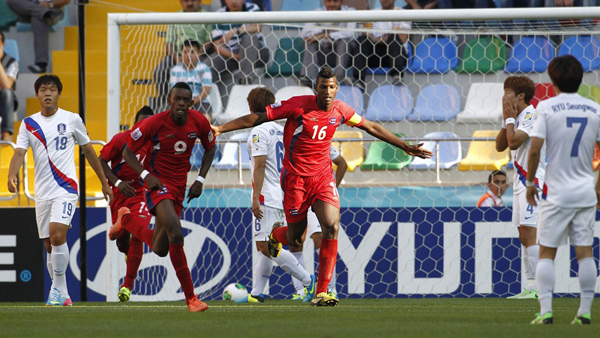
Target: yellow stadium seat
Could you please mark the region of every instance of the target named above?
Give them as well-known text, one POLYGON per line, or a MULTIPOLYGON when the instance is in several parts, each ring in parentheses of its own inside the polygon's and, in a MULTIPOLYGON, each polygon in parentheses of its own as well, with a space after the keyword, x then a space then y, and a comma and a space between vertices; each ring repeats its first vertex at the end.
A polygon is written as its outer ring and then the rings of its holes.
MULTIPOLYGON (((348 141, 344 142, 333 142, 336 149, 341 150, 341 154, 347 162, 348 166, 348 171, 354 171, 355 168, 361 165, 364 160, 364 146, 363 141, 355 141, 353 142, 348 141)), ((333 139, 340 138, 363 138, 362 133, 358 131, 337 131, 334 135, 333 139)))
MULTIPOLYGON (((463 171, 474 171, 495 170, 499 170, 509 162, 509 153, 508 149, 502 152, 497 152, 495 148, 495 141, 472 141, 469 146, 467 156, 458 163, 458 170, 463 171)), ((493 130, 480 130, 473 133, 473 138, 489 137, 495 138, 498 132, 493 130)))

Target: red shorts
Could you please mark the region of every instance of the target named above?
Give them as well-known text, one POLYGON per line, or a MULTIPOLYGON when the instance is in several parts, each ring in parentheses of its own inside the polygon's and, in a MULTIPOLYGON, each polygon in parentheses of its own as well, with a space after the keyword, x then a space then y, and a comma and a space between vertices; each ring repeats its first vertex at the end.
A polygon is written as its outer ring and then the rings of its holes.
POLYGON ((313 176, 300 176, 289 173, 284 169, 281 175, 282 188, 284 192, 283 205, 286 217, 287 223, 296 223, 301 221, 306 218, 308 208, 313 205, 317 199, 334 206, 339 209, 340 207, 340 202, 333 171, 320 174, 313 176))
POLYGON ((150 190, 146 189, 145 193, 145 197, 148 209, 152 215, 155 215, 155 206, 161 201, 167 199, 172 200, 174 204, 176 214, 180 218, 183 207, 183 203, 185 196, 186 189, 185 185, 182 187, 177 187, 172 185, 168 183, 163 183, 164 187, 160 190, 150 190))
POLYGON ((122 207, 126 207, 130 209, 132 217, 138 217, 147 220, 147 224, 149 224, 151 217, 146 204, 143 191, 138 192, 134 197, 128 198, 124 195, 116 188, 113 189, 114 199, 111 205, 111 216, 113 225, 117 220, 118 214, 118 210, 122 207))

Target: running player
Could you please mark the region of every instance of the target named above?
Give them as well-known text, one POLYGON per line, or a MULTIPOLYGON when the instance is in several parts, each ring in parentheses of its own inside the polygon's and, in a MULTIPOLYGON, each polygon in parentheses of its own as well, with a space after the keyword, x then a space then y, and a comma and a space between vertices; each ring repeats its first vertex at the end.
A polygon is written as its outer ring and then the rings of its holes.
POLYGON ((548 165, 539 208, 539 217, 537 242, 540 246, 540 258, 536 268, 538 296, 541 310, 531 324, 553 324, 552 301, 555 280, 554 259, 558 247, 567 243, 567 237, 574 246, 579 268, 578 273, 581 299, 579 308, 572 324, 591 324, 591 308, 594 297, 597 274, 597 269, 592 249, 596 208, 600 194, 600 180, 594 185, 593 163, 594 143, 600 143, 600 105, 577 94, 583 75, 583 67, 577 59, 570 55, 553 58, 548 67, 548 73, 558 96, 540 102, 537 107, 538 115, 530 135, 531 139, 526 182, 527 201, 534 207, 538 205, 538 190, 536 186, 536 174, 543 152, 544 143, 547 144, 548 165))
MULTIPOLYGON (((530 101, 533 97, 535 92, 534 82, 526 76, 510 76, 504 81, 503 113, 505 121, 496 139, 496 149, 500 152, 509 147, 511 151, 511 156, 514 162, 515 170, 513 181, 513 203, 512 224, 518 229, 520 242, 524 248, 523 255, 527 284, 521 293, 507 298, 510 299, 537 299, 535 276, 536 267, 539 257, 539 246, 536 242, 536 231, 538 216, 538 207, 527 203, 525 194, 526 188, 525 184, 527 173, 527 159, 531 142, 529 135, 537 113, 530 101)), ((545 158, 546 151, 543 145, 536 175, 535 184, 539 189, 543 184, 546 163, 545 158)))
POLYGON ((47 266, 52 282, 46 306, 71 306, 72 302, 68 291, 65 275, 69 260, 69 250, 65 239, 77 205, 79 192, 74 157, 75 142, 79 144, 85 156, 101 182, 103 195, 108 201, 112 201, 113 195, 94 150, 82 120, 77 114, 58 108, 58 101, 62 92, 62 83, 56 75, 46 74, 38 78, 34 84, 35 93, 41 107, 41 111, 25 119, 21 125, 17 140, 17 147, 11 161, 8 176, 8 190, 13 193, 18 190, 17 174, 22 164, 28 148, 32 148, 35 165, 35 176, 34 180, 36 219, 38 227, 39 238, 43 240, 47 253, 47 266))
POLYGON ((214 157, 215 149, 215 138, 208 122, 201 112, 189 109, 193 102, 191 88, 186 83, 180 82, 173 86, 169 95, 170 110, 155 115, 142 122, 138 128, 131 132, 127 145, 123 150, 123 157, 128 165, 145 181, 145 199, 150 213, 156 216, 155 231, 151 230, 138 223, 117 222, 111 229, 109 234, 119 234, 123 228, 149 245, 160 258, 169 255, 185 295, 187 305, 190 312, 198 312, 206 310, 208 306, 199 300, 194 293, 194 286, 183 248, 184 238, 180 220, 186 188, 187 174, 190 169, 190 158, 196 139, 200 139, 205 150, 198 177, 188 193, 188 201, 201 195, 204 181, 214 157), (134 154, 145 146, 150 158, 141 165, 134 154))
POLYGON ((265 107, 265 112, 256 112, 246 115, 220 126, 213 126, 216 135, 230 131, 257 126, 270 120, 287 119, 284 131, 284 167, 281 178, 284 195, 284 209, 288 226, 274 229, 270 235, 269 248, 271 256, 279 256, 282 244, 300 245, 307 225, 306 217, 309 206, 315 212, 323 229, 323 237, 319 258, 320 263, 317 288, 317 294, 310 303, 315 306, 337 306, 338 300, 328 295, 326 291, 332 275, 337 256, 337 238, 340 216, 340 204, 331 162, 329 155, 332 138, 336 130, 342 123, 360 128, 375 137, 398 147, 411 155, 426 158, 433 156, 430 151, 421 148, 421 144, 414 146, 405 143, 379 124, 364 119, 345 103, 335 99, 338 89, 338 82, 332 69, 325 65, 319 72, 315 88, 317 95, 299 96, 265 107))
MULTIPOLYGON (((122 157, 122 151, 127 142, 131 132, 139 126, 139 122, 154 115, 151 107, 145 106, 135 115, 135 125, 129 130, 115 135, 103 148, 100 154, 99 159, 109 183, 113 186, 113 191, 115 198, 111 204, 111 213, 113 225, 120 219, 124 222, 140 222, 145 228, 149 225, 151 218, 145 203, 143 186, 139 183, 137 174, 127 165, 122 157), (107 163, 111 162, 111 168, 107 163)), ((119 251, 126 255, 126 273, 123 284, 119 291, 118 297, 121 302, 129 302, 131 291, 143 254, 143 244, 141 240, 126 231, 108 236, 111 241, 115 240, 119 251)), ((141 148, 136 154, 141 164, 146 156, 146 148, 141 148)))

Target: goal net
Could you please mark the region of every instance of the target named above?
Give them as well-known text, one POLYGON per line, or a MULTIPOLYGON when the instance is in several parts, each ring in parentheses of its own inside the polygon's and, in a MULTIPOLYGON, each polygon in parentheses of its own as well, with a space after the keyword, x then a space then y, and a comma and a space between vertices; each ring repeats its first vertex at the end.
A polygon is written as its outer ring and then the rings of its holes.
MULTIPOLYGON (((349 165, 339 192, 342 205, 336 290, 341 298, 418 297, 504 297, 519 293, 524 285, 525 266, 517 229, 511 225, 512 187, 516 172, 508 151, 497 153, 493 142, 501 126, 504 78, 513 75, 528 75, 537 85, 532 105, 555 94, 546 70, 549 61, 556 55, 572 54, 580 60, 586 70, 579 94, 600 102, 598 71, 600 64, 599 28, 591 17, 600 17, 599 9, 587 7, 585 11, 548 9, 525 10, 343 11, 329 16, 327 12, 212 13, 196 15, 173 13, 109 15, 108 78, 108 138, 131 125, 135 112, 146 104, 158 111, 167 110, 166 97, 171 76, 181 75, 187 61, 197 59, 212 70, 212 82, 195 81, 197 86, 211 88, 203 107, 210 107, 213 123, 219 124, 249 112, 245 99, 250 89, 259 85, 271 88, 279 102, 295 95, 311 94, 314 71, 326 62, 333 66, 341 84, 338 96, 363 116, 377 122, 411 142, 422 142, 437 155, 431 160, 412 159, 357 129, 342 127, 333 141, 349 165), (199 40, 212 34, 197 27, 204 23, 224 32, 258 22, 262 33, 256 40, 240 38, 234 54, 254 57, 249 74, 240 61, 229 61, 218 66, 214 56, 192 49, 193 57, 181 54, 183 42, 193 29, 199 40), (480 198, 488 189, 488 176, 492 170, 505 170, 510 185, 502 197, 503 207, 476 207, 480 198), (312 43, 312 36, 327 33, 328 39, 312 43)), ((257 254, 252 238, 251 205, 251 180, 246 143, 250 130, 218 137, 218 151, 201 197, 185 205, 182 220, 185 236, 185 249, 197 293, 204 299, 218 299, 225 285, 237 282, 251 289, 253 260, 257 254)), ((159 258, 146 249, 131 297, 135 301, 176 300, 184 297, 168 258, 159 258)), ((563 296, 578 293, 577 264, 572 247, 559 248, 555 292, 563 296)), ((112 241, 106 246, 111 258, 108 300, 115 300, 125 273, 125 262, 112 241)), ((264 293, 269 297, 288 298, 295 292, 290 277, 277 266, 264 293)), ((318 271, 318 257, 310 240, 306 239, 304 257, 308 271, 318 271)), ((203 151, 198 145, 191 160, 190 185, 196 177, 203 151)), ((594 254, 598 258, 598 238, 594 239, 594 254)))

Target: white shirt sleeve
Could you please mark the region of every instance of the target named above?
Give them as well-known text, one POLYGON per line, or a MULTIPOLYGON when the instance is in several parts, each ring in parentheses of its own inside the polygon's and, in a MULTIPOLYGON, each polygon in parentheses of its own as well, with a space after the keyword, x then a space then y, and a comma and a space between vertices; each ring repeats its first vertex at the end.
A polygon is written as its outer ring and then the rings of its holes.
POLYGON ((74 137, 78 144, 83 146, 91 142, 87 132, 86 128, 80 116, 76 115, 74 117, 74 137))
POLYGON ((517 129, 522 131, 528 135, 530 134, 531 130, 537 114, 537 111, 534 110, 530 112, 527 112, 522 121, 517 129))
POLYGON ((16 147, 19 148, 26 150, 30 147, 30 142, 28 132, 25 126, 25 123, 21 123, 18 134, 16 147))
POLYGON ((333 146, 331 146, 330 151, 330 157, 332 161, 333 161, 340 156, 340 152, 333 146))
POLYGON ((547 116, 545 104, 542 102, 538 104, 537 111, 537 117, 534 118, 533 126, 531 131, 529 135, 531 137, 535 137, 543 139, 546 139, 547 129, 547 116))
POLYGON ((16 80, 18 75, 19 69, 19 65, 17 61, 14 61, 5 71, 7 76, 12 78, 16 80))
POLYGON ((267 134, 262 129, 254 130, 251 134, 251 141, 252 143, 250 148, 251 150, 251 156, 254 157, 260 156, 264 156, 268 155, 268 150, 270 141, 267 134))

